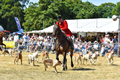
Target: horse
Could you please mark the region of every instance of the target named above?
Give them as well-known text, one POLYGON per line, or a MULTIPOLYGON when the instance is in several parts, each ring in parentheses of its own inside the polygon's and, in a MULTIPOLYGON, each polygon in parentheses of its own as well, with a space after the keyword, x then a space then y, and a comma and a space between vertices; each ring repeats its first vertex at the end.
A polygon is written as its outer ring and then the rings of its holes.
POLYGON ((66 56, 68 52, 70 52, 71 62, 71 67, 73 67, 74 66, 72 58, 73 54, 73 50, 71 48, 69 44, 70 43, 68 39, 67 38, 67 37, 61 30, 59 26, 59 23, 58 25, 56 24, 54 24, 53 30, 53 34, 52 35, 57 37, 57 39, 55 41, 55 48, 56 54, 56 58, 59 62, 59 54, 63 54, 63 71, 67 70, 67 61, 66 56))
POLYGON ((6 50, 6 46, 3 42, 3 37, 6 37, 6 35, 5 31, 0 31, 0 45, 4 45, 6 50))

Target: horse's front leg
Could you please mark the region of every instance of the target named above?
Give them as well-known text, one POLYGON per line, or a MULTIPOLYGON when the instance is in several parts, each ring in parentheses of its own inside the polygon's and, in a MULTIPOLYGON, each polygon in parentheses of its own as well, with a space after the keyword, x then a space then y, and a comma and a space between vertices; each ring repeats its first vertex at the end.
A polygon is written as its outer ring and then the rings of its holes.
POLYGON ((74 67, 73 60, 72 61, 73 52, 72 50, 70 54, 71 60, 71 67, 74 67))
POLYGON ((6 45, 3 43, 1 44, 5 46, 5 50, 6 49, 6 45))
POLYGON ((58 58, 59 54, 57 51, 56 56, 56 58, 59 62, 59 56, 58 58))
POLYGON ((65 66, 65 70, 67 70, 67 60, 66 58, 65 66))
POLYGON ((63 57, 64 55, 63 60, 63 71, 65 71, 67 65, 66 64, 66 52, 64 52, 63 57))

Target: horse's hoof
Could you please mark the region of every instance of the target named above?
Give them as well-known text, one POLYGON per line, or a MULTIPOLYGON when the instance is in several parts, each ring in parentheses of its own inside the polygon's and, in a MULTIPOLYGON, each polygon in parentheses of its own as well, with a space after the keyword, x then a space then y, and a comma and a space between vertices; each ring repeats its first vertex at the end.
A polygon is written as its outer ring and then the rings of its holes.
POLYGON ((67 68, 66 69, 67 71, 67 68))
POLYGON ((72 64, 71 67, 74 67, 74 64, 72 64))
POLYGON ((65 67, 64 69, 61 71, 65 71, 65 67))

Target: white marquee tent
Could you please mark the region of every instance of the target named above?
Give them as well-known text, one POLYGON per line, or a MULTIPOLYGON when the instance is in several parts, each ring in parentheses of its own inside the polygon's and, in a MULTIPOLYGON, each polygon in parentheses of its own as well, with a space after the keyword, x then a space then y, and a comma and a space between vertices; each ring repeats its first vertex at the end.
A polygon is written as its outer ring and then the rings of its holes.
POLYGON ((0 31, 4 31, 4 29, 1 25, 0 27, 0 31))
MULTIPOLYGON (((119 20, 115 21, 112 20, 112 18, 107 19, 109 18, 100 18, 98 19, 79 19, 71 20, 67 20, 68 24, 68 28, 74 33, 81 32, 117 32, 118 30, 119 24, 119 20)), ((29 32, 31 33, 44 33, 42 32, 48 33, 52 33, 53 31, 53 27, 54 25, 50 26, 49 27, 42 30, 37 30, 29 32)))

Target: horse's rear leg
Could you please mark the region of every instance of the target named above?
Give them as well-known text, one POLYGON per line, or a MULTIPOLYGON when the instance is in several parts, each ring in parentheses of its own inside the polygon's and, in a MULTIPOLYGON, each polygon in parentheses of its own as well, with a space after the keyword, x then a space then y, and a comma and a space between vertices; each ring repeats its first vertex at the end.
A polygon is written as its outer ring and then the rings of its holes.
POLYGON ((71 60, 71 67, 74 67, 73 60, 72 61, 73 52, 72 50, 70 54, 71 60))

